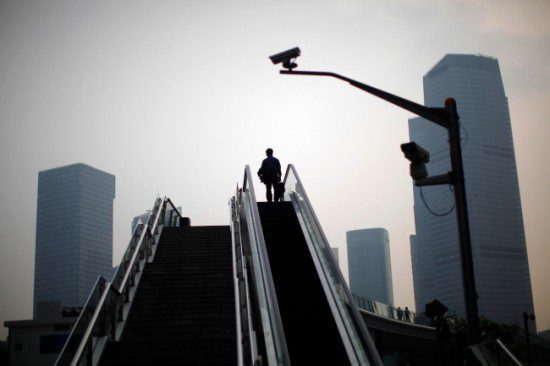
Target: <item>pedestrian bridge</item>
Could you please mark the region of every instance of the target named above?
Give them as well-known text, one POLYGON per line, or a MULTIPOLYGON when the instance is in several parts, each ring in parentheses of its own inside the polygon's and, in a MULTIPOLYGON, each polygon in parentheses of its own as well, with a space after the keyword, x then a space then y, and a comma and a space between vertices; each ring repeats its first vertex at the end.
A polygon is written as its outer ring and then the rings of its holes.
POLYGON ((99 278, 57 361, 57 365, 161 364, 294 365, 330 364, 339 365, 382 365, 382 358, 403 354, 411 364, 429 364, 430 355, 435 354, 435 333, 433 328, 419 324, 413 313, 409 322, 395 317, 395 310, 353 297, 333 257, 331 249, 295 168, 289 164, 284 178, 285 202, 257 202, 250 168, 246 166, 242 186, 238 187, 229 202, 229 226, 191 226, 168 198, 156 200, 149 219, 137 225, 115 275, 110 280, 99 278))
POLYGON ((437 348, 435 328, 430 326, 426 325, 426 320, 422 317, 417 317, 415 313, 411 313, 408 320, 403 316, 399 316, 400 314, 397 309, 388 305, 359 297, 354 294, 354 299, 359 308, 362 318, 370 333, 381 356, 395 356, 401 359, 406 359, 409 364, 435 364, 437 361, 435 357, 437 348))

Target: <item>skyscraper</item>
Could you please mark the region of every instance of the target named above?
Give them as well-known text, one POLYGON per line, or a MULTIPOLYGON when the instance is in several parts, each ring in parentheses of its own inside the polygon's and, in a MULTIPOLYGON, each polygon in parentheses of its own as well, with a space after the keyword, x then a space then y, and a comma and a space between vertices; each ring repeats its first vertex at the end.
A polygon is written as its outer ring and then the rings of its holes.
MULTIPOLYGON (((447 55, 423 77, 425 106, 441 107, 448 96, 456 99, 462 126, 463 159, 477 291, 479 295, 478 303, 480 315, 498 322, 521 324, 522 311, 533 311, 531 286, 513 141, 507 100, 502 81, 498 61, 494 58, 476 55, 447 55)), ((416 306, 418 311, 422 311, 426 303, 436 298, 460 315, 464 316, 464 306, 456 216, 454 211, 449 212, 454 204, 453 194, 449 186, 414 188, 414 205, 416 232, 411 238, 411 248, 416 306), (445 216, 436 216, 429 212, 426 205, 434 212, 445 216)), ((445 130, 421 118, 409 119, 410 140, 418 143, 431 153, 428 168, 430 175, 445 173, 450 170, 449 149, 445 130)))
POLYGON ((131 226, 131 234, 133 234, 135 229, 141 219, 142 224, 143 223, 146 224, 150 216, 152 211, 151 210, 147 210, 147 212, 143 214, 137 216, 132 219, 131 226))
POLYGON ((37 303, 47 301, 60 301, 66 306, 83 306, 99 274, 109 279, 112 267, 113 200, 115 196, 115 176, 83 164, 74 164, 39 172, 38 184, 34 300, 34 314, 36 315, 37 303))
POLYGON ((368 299, 378 301, 390 305, 394 303, 389 245, 389 239, 388 232, 382 228, 367 229, 350 231, 346 232, 350 287, 352 292, 357 295, 368 299))

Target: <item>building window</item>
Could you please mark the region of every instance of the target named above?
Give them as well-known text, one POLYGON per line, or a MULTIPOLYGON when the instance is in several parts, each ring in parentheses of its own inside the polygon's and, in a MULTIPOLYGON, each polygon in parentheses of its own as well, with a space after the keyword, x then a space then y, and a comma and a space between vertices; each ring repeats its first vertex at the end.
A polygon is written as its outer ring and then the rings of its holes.
POLYGON ((40 353, 60 353, 68 337, 68 334, 62 334, 60 335, 49 335, 40 337, 40 353))
POLYGON ((57 331, 70 331, 72 326, 72 324, 62 324, 60 325, 56 325, 55 324, 54 329, 57 333, 57 331))

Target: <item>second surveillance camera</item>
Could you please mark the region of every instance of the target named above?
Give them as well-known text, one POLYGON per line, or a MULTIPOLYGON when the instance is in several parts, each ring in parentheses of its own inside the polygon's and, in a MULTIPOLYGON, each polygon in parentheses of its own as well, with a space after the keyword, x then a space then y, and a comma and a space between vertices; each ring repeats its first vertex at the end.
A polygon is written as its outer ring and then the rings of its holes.
POLYGON ((297 64, 292 62, 292 60, 300 56, 301 52, 299 48, 295 47, 286 51, 284 51, 269 57, 273 64, 277 64, 281 63, 284 68, 291 70, 297 66, 297 64))
POLYGON ((410 167, 410 174, 414 180, 425 179, 428 175, 427 169, 425 164, 429 162, 429 152, 418 145, 414 142, 410 142, 401 145, 401 149, 407 159, 411 162, 410 167))
POLYGON ((413 163, 428 163, 430 155, 429 152, 414 142, 410 142, 401 145, 401 149, 407 159, 413 163))

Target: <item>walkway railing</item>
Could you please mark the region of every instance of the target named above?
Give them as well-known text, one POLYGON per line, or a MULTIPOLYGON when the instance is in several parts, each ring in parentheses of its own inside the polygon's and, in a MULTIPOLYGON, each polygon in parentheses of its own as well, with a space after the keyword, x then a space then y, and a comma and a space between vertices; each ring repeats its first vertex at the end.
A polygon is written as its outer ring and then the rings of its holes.
POLYGON ((356 303, 360 308, 364 310, 380 316, 386 317, 391 319, 417 324, 424 325, 428 325, 428 319, 422 315, 418 315, 414 312, 400 307, 396 308, 390 305, 372 300, 364 298, 353 293, 353 297, 356 303))
POLYGON ((163 199, 157 197, 152 211, 146 223, 139 223, 134 230, 132 237, 115 274, 110 283, 100 275, 56 362, 55 365, 69 365, 73 366, 82 365, 97 365, 108 339, 119 340, 125 325, 145 265, 153 260, 163 226, 178 226, 178 220, 181 216, 171 201, 167 197, 163 199))
POLYGON ((483 342, 468 347, 466 354, 466 364, 487 365, 494 366, 492 365, 522 366, 522 364, 501 340, 497 339, 483 342))

